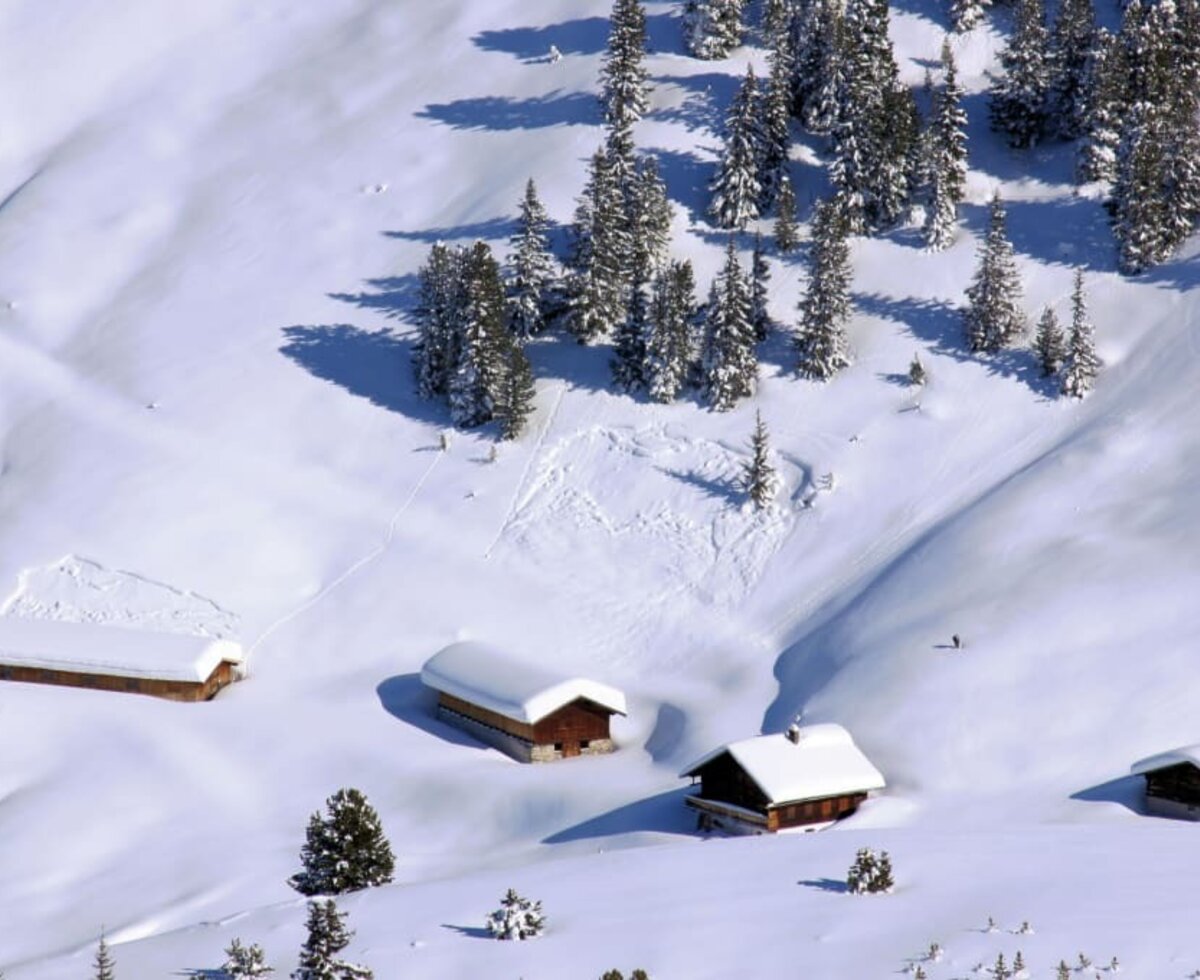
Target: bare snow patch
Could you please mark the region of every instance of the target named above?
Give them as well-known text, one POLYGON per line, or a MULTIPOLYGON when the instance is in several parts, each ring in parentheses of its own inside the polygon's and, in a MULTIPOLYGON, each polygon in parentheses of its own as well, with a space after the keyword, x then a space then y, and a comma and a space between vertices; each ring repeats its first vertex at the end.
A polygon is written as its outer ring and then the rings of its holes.
POLYGON ((44 567, 26 569, 20 573, 16 590, 0 606, 0 614, 77 623, 95 623, 139 629, 226 639, 238 635, 238 617, 207 598, 129 572, 113 569, 74 555, 69 555, 44 567))

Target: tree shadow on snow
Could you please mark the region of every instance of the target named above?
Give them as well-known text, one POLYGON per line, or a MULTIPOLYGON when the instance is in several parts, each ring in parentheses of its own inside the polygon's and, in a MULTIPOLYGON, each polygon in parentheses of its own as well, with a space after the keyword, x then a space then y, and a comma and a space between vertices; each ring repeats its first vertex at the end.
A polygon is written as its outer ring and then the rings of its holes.
POLYGON ((687 715, 683 710, 669 703, 662 703, 659 707, 654 728, 645 743, 644 748, 655 763, 661 763, 675 754, 686 729, 687 723, 687 715))
POLYGON ((742 502, 742 492, 739 487, 729 481, 710 478, 694 472, 677 470, 666 467, 657 466, 658 471, 685 485, 699 490, 705 496, 735 507, 742 502))
POLYGON ((681 124, 689 133, 704 131, 718 138, 724 132, 726 116, 741 81, 740 77, 718 72, 707 72, 684 76, 654 76, 650 83, 657 88, 672 87, 682 90, 685 94, 680 104, 651 109, 647 115, 647 119, 681 124))
POLYGON ((797 883, 801 886, 832 893, 846 893, 848 889, 846 882, 840 880, 824 877, 825 878, 802 880, 797 883))
POLYGON ((429 104, 415 114, 419 118, 429 119, 457 129, 503 131, 577 125, 597 125, 601 122, 600 106, 594 93, 574 92, 560 95, 557 91, 548 95, 521 99, 493 96, 464 99, 445 104, 429 104))
MULTIPOLYGON (((1116 272, 1116 246, 1107 212, 1099 201, 1072 195, 1052 199, 1003 202, 1007 215, 1006 230, 1016 252, 1047 264, 1093 272, 1116 272)), ((964 205, 961 211, 963 222, 979 239, 986 235, 990 209, 984 205, 964 205)))
POLYGON ((284 328, 285 341, 279 351, 316 377, 336 385, 386 410, 405 414, 415 419, 441 425, 446 424, 448 413, 437 403, 420 399, 416 394, 411 367, 412 342, 388 330, 369 331, 347 324, 330 325, 301 325, 284 328))
POLYGON ((364 282, 371 289, 357 293, 329 293, 329 297, 365 309, 378 310, 393 318, 405 318, 415 304, 419 288, 419 276, 415 273, 407 273, 398 276, 369 279, 364 282))
POLYGON ((715 163, 702 159, 694 153, 660 148, 647 150, 657 158, 661 174, 666 182, 670 199, 685 210, 695 224, 707 223, 706 212, 708 204, 708 187, 715 171, 715 163))
POLYGON ((1071 795, 1071 799, 1085 802, 1117 804, 1136 814, 1142 815, 1146 813, 1144 801, 1144 789, 1145 783, 1143 777, 1130 775, 1118 778, 1077 792, 1071 795))
POLYGON ((483 927, 463 926, 443 923, 440 928, 456 932, 465 937, 477 939, 495 939, 489 929, 483 927))
POLYGON ((389 714, 411 726, 445 741, 460 745, 485 750, 489 748, 457 728, 439 720, 436 714, 437 696, 422 683, 418 672, 390 677, 380 683, 375 690, 381 705, 389 714))
MULTIPOLYGON (((415 230, 390 230, 382 233, 385 237, 431 244, 442 242, 508 239, 516 231, 517 223, 515 219, 507 217, 496 217, 489 220, 454 226, 447 226, 415 230)), ((385 283, 391 280, 371 280, 372 283, 385 283)), ((336 298, 346 298, 343 294, 336 298)))
POLYGON ((682 804, 689 788, 682 787, 622 806, 546 837, 541 843, 554 844, 611 837, 624 834, 649 832, 682 835, 691 835, 695 824, 694 815, 682 804))
MULTIPOLYGON (((525 27, 483 31, 472 38, 473 44, 485 51, 511 54, 526 63, 546 63, 550 61, 549 50, 553 45, 563 56, 596 55, 606 50, 611 21, 606 17, 589 17, 566 22, 537 27, 525 27)), ((678 25, 670 14, 658 14, 646 17, 647 43, 650 52, 673 50, 681 44, 677 39, 678 25)))

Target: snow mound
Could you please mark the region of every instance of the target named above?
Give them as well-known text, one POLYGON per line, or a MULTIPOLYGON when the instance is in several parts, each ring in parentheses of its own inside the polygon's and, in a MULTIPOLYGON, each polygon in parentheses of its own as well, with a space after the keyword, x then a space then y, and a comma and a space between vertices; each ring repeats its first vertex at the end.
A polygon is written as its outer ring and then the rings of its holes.
POLYGON ((39 568, 26 569, 20 573, 16 590, 0 606, 0 615, 78 623, 93 623, 143 630, 227 639, 238 635, 238 617, 205 597, 125 571, 108 568, 98 563, 73 555, 39 568))

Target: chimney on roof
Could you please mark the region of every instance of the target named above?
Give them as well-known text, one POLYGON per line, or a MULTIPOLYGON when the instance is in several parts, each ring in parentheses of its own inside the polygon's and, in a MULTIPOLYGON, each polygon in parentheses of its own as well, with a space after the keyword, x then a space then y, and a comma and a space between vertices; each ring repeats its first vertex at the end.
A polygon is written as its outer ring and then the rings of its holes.
POLYGON ((785 732, 785 737, 794 744, 798 744, 800 740, 800 736, 801 732, 798 724, 794 723, 789 726, 785 732))

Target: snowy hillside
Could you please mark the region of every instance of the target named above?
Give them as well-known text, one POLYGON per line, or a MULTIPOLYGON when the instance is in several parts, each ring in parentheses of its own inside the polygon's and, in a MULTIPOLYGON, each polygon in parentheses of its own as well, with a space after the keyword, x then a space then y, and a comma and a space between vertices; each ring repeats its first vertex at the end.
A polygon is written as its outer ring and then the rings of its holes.
MULTIPOLYGON (((0 612, 240 638, 250 677, 200 705, 45 686, 0 683, 0 968, 8 980, 86 977, 103 925, 123 980, 216 969, 231 938, 262 943, 279 977, 295 968, 305 904, 289 887, 308 817, 339 786, 358 786, 378 809, 397 856, 396 883, 347 898, 354 954, 381 978, 592 978, 613 967, 669 978, 894 975, 935 940, 948 949, 929 977, 968 977, 972 966, 1021 949, 1036 978, 1083 951, 1102 966, 1118 955, 1128 976, 1168 980, 1200 967, 1194 826, 1141 816, 1131 762, 1199 738, 1194 638, 1200 630, 1200 424, 1200 261, 1194 240, 1179 258, 1135 279, 1119 275, 1103 205, 1074 187, 1069 145, 1014 151, 987 129, 985 88, 1002 37, 985 25, 954 41, 971 120, 968 192, 959 239, 946 253, 926 254, 914 227, 853 241, 853 366, 824 386, 796 378, 786 335, 765 342, 758 395, 721 415, 689 400, 662 406, 610 390, 610 349, 549 335, 530 344, 538 400, 528 433, 490 458, 494 432, 452 433, 444 406, 416 398, 409 367, 417 270, 434 242, 485 239, 503 256, 526 178, 534 177, 553 220, 566 225, 602 132, 595 85, 608 29, 608 0, 247 2, 7 0, 0 20, 0 612), (827 833, 746 840, 698 839, 677 772, 719 743, 782 729, 798 714, 845 725, 889 782, 885 793, 827 833), (477 639, 625 691, 630 715, 614 720, 615 755, 523 767, 435 721, 417 675, 427 657, 457 639, 477 639), (1083 269, 1105 370, 1086 401, 1056 399, 1027 351, 983 359, 966 353, 959 311, 994 191, 1004 194, 1031 321, 1047 302, 1065 311, 1076 267, 1083 269), (773 508, 756 514, 734 488, 758 408, 769 426, 783 484, 773 508), (518 945, 485 941, 484 918, 510 885, 545 902, 546 937, 518 945), (889 849, 897 862, 898 894, 858 899, 837 887, 860 846, 889 849), (904 375, 918 351, 931 379, 915 390, 904 375)), ((692 258, 705 289, 727 240, 703 216, 725 111, 754 47, 713 63, 684 55, 677 3, 649 0, 651 111, 635 130, 639 148, 658 155, 676 210, 673 255, 692 258)), ((947 26, 934 0, 903 0, 891 13, 903 81, 918 86, 947 26)), ((818 142, 805 136, 793 149, 792 175, 804 217, 827 185, 818 142)), ((805 278, 801 258, 773 259, 772 313, 790 326, 805 278)))

